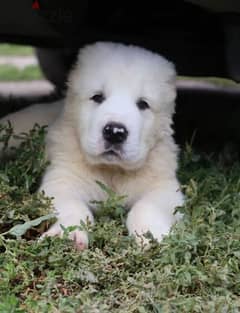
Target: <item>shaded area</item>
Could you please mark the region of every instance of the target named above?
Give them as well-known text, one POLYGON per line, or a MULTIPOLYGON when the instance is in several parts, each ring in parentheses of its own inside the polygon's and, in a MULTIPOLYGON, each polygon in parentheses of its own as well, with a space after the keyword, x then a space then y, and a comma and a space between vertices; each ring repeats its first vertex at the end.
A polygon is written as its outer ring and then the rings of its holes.
POLYGON ((240 133, 240 126, 239 122, 240 114, 240 88, 197 88, 196 86, 191 88, 182 86, 178 90, 177 107, 174 122, 175 134, 177 142, 183 145, 187 141, 202 150, 209 151, 221 151, 226 149, 230 149, 227 153, 231 154, 235 157, 239 153, 240 133))

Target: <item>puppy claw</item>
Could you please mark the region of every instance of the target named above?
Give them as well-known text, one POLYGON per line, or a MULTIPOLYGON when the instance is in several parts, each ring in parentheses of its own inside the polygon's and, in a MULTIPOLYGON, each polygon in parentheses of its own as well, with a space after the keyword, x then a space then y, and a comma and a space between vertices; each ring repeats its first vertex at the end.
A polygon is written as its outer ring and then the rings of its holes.
POLYGON ((50 237, 59 236, 61 235, 61 233, 60 229, 53 229, 55 228, 51 229, 47 231, 43 234, 42 235, 40 238, 43 239, 46 237, 50 237))
POLYGON ((86 249, 88 248, 86 247, 88 247, 86 243, 80 242, 75 242, 75 246, 78 251, 82 251, 86 249))
POLYGON ((70 239, 74 241, 76 249, 80 251, 81 251, 87 248, 88 246, 88 236, 86 232, 84 231, 76 230, 72 232, 71 232, 69 236, 70 239))
MULTIPOLYGON (((75 230, 71 232, 70 231, 68 238, 72 240, 73 241, 75 246, 78 251, 81 251, 87 248, 88 246, 88 236, 86 232, 84 231, 79 230, 75 230)), ((56 236, 63 237, 64 232, 59 223, 58 225, 54 225, 46 232, 40 237, 40 240, 42 240, 46 237, 52 237, 56 236)))

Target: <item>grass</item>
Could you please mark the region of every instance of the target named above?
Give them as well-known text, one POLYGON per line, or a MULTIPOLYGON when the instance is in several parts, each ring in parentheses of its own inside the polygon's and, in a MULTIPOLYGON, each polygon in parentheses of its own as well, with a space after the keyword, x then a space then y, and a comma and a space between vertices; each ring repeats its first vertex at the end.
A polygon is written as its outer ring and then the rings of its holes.
POLYGON ((12 65, 4 64, 5 65, 0 65, 0 82, 2 81, 6 82, 7 81, 26 81, 39 80, 43 78, 43 75, 39 67, 35 65, 29 65, 22 69, 20 69, 12 65))
POLYGON ((33 55, 33 48, 30 46, 25 46, 13 44, 0 44, 0 56, 29 56, 33 55))
POLYGON ((240 85, 240 84, 230 79, 217 77, 194 77, 182 76, 178 76, 177 80, 191 80, 208 83, 213 84, 219 87, 239 87, 240 85))
MULTIPOLYGON (((37 240, 39 236, 53 221, 44 222, 27 230, 24 235, 15 236, 11 232, 12 227, 26 223, 53 212, 51 201, 42 194, 36 193, 40 178, 47 165, 44 155, 44 129, 36 126, 29 135, 21 136, 24 140, 19 149, 13 149, 11 159, 3 158, 0 164, 0 234, 0 313, 21 312, 73 312, 90 313, 119 312, 140 313, 151 312, 155 313, 228 312, 240 312, 240 165, 236 163, 228 167, 210 157, 203 154, 196 154, 187 144, 181 155, 180 168, 178 173, 186 199, 185 205, 178 210, 185 214, 183 220, 173 227, 171 234, 158 245, 153 239, 151 248, 146 251, 136 245, 133 239, 127 235, 126 228, 122 220, 126 218, 121 203, 122 199, 107 189, 108 199, 103 203, 96 203, 105 209, 96 217, 97 221, 93 227, 87 226, 90 236, 90 248, 80 253, 75 250, 71 242, 66 238, 47 238, 41 241, 37 240)), ((1 130, 1 141, 5 142, 5 148, 13 130, 9 127, 1 130)), ((65 229, 66 234, 72 229, 65 229)), ((100 184, 98 188, 106 188, 100 184)))
MULTIPOLYGON (((0 65, 0 82, 7 81, 7 82, 12 81, 25 81, 38 80, 43 78, 43 75, 38 65, 29 65, 22 69, 10 64, 2 64, 4 65, 0 65)), ((34 53, 33 48, 29 46, 16 45, 12 44, 0 44, 0 56, 13 56, 11 57, 18 56, 32 56, 34 53)))

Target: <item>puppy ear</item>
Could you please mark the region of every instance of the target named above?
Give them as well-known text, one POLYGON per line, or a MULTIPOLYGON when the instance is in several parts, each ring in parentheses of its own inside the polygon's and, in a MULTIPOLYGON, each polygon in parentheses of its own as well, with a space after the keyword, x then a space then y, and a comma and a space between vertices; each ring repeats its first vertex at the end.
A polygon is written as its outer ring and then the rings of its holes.
POLYGON ((175 85, 176 83, 177 71, 175 66, 173 62, 172 64, 172 62, 167 60, 168 66, 168 71, 167 75, 168 75, 167 79, 167 83, 175 85))
POLYGON ((168 84, 174 88, 176 88, 177 76, 177 74, 175 70, 174 70, 169 77, 167 81, 168 84))
POLYGON ((175 102, 177 94, 176 81, 177 83, 177 73, 174 64, 170 62, 168 62, 169 68, 166 79, 165 83, 162 89, 162 98, 165 104, 166 112, 168 112, 168 116, 171 118, 175 111, 175 102))

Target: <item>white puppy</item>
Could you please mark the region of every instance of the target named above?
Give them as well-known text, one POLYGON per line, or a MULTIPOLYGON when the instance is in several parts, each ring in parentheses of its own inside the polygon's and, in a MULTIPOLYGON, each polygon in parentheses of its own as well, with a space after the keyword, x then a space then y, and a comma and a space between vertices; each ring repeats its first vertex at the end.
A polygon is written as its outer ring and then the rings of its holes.
MULTIPOLYGON (((160 241, 163 235, 168 233, 176 218, 174 211, 175 207, 182 204, 183 199, 176 176, 177 160, 177 149, 172 137, 171 123, 174 111, 176 94, 175 85, 175 70, 172 64, 159 55, 138 47, 112 43, 97 43, 85 47, 80 52, 77 63, 70 76, 68 91, 64 107, 60 111, 61 103, 57 103, 50 105, 37 105, 5 118, 13 123, 16 131, 25 131, 36 122, 43 124, 48 123, 56 119, 50 128, 47 138, 47 151, 51 164, 47 169, 42 181, 41 189, 48 195, 54 197, 54 203, 58 216, 58 222, 49 229, 45 235, 61 235, 62 231, 60 224, 65 226, 74 225, 88 221, 93 222, 93 209, 89 206, 92 199, 103 200, 106 196, 96 183, 96 180, 103 182, 119 194, 128 196, 126 200, 126 205, 129 209, 127 220, 127 226, 129 233, 135 235, 137 240, 142 241, 144 233, 150 231, 155 238, 160 241)), ((85 248, 89 242, 85 231, 75 230, 70 235, 79 249, 85 248)))

